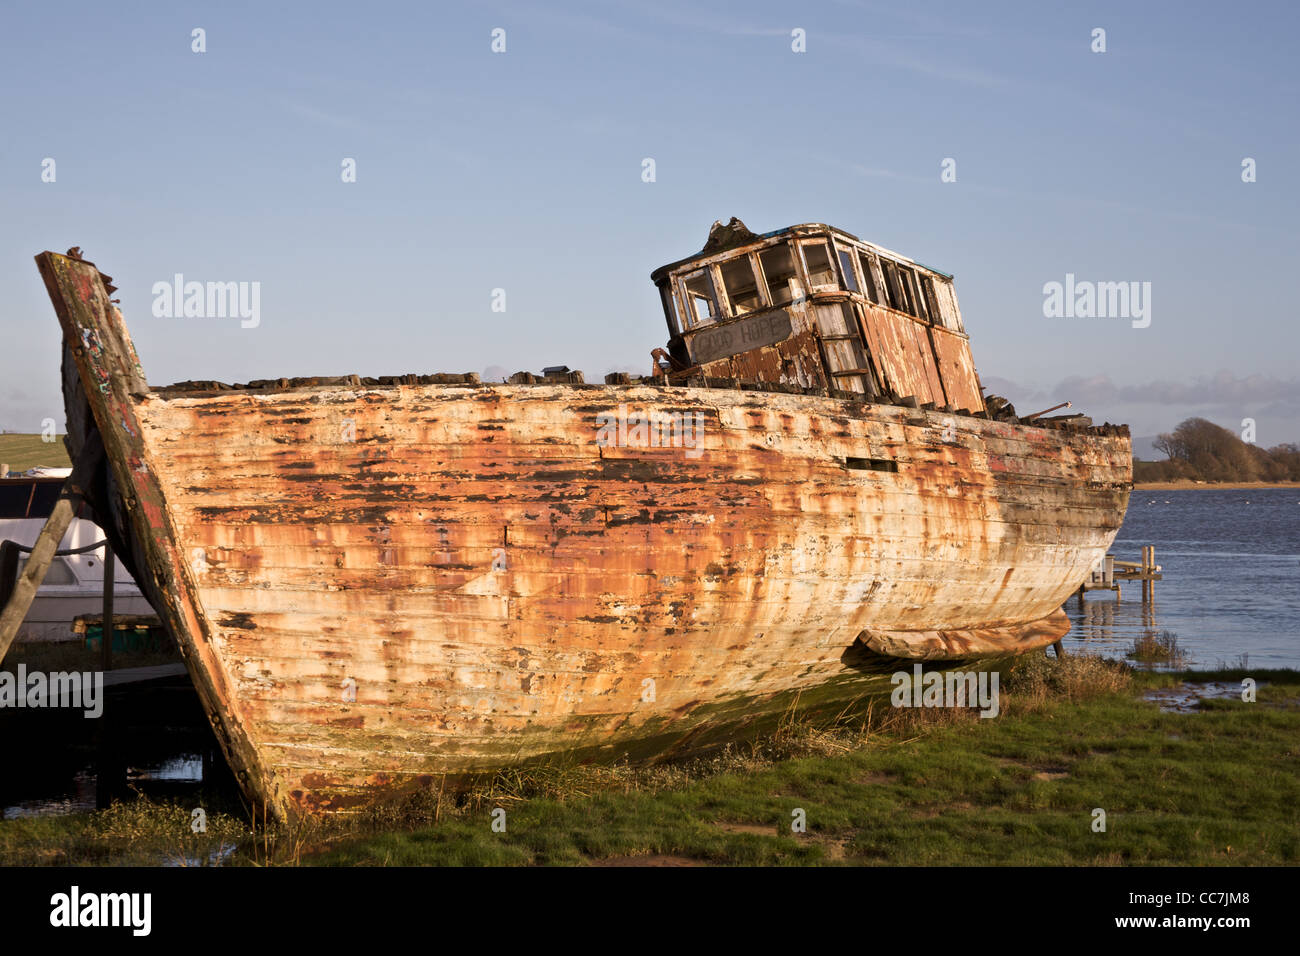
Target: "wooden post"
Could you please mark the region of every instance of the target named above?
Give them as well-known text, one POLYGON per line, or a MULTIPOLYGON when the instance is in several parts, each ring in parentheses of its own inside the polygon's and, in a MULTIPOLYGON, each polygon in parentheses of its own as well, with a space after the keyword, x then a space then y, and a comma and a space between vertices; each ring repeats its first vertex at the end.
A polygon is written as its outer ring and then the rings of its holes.
POLYGON ((86 487, 93 478, 103 455, 103 447, 95 433, 83 449, 34 545, 26 565, 0 615, 0 662, 2 662, 27 614, 57 549, 84 497, 86 487))
POLYGON ((4 540, 0 545, 0 607, 4 606, 8 601, 13 591, 18 575, 20 549, 16 542, 9 540, 4 540))
POLYGON ((112 641, 114 632, 113 617, 115 558, 111 543, 105 541, 105 556, 103 564, 103 599, 101 659, 101 670, 106 672, 112 669, 112 641))
POLYGON ((1154 589, 1156 573, 1155 570, 1156 566, 1154 558, 1154 546, 1149 545, 1144 548, 1144 572, 1146 585, 1144 591, 1144 599, 1152 603, 1154 599, 1154 589))

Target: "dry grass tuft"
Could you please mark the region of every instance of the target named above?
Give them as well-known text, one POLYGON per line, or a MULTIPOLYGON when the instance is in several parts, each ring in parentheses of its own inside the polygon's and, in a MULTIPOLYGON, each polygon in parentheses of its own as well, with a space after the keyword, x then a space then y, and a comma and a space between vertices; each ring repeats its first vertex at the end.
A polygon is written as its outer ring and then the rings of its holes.
POLYGON ((1016 661, 1011 668, 1004 685, 1008 693, 1010 708, 1020 712, 1040 711, 1055 700, 1080 701, 1125 691, 1132 685, 1132 671, 1125 663, 1090 655, 1050 658, 1045 655, 1030 655, 1016 661))
POLYGON ((1175 668, 1181 667, 1186 660, 1186 654, 1179 645, 1176 633, 1166 630, 1156 634, 1149 632, 1134 640, 1133 647, 1127 657, 1142 663, 1160 663, 1175 668))

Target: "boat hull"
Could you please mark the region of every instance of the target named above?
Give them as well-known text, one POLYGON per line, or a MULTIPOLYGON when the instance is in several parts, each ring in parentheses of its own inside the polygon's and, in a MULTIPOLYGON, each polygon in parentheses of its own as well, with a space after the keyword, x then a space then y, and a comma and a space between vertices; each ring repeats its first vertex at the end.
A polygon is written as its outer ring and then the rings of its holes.
MULTIPOLYGON (((889 674, 921 660, 939 667, 982 665, 1052 643, 1069 627, 1059 607, 1109 547, 1121 523, 1132 481, 1127 430, 1032 427, 933 411, 799 394, 654 386, 362 385, 172 393, 129 384, 88 347, 69 364, 69 435, 100 429, 114 469, 102 502, 144 573, 135 574, 180 642, 227 753, 249 794, 277 812, 345 808, 446 778, 564 755, 610 759, 688 752, 759 727, 792 707, 837 708, 889 688, 889 674)), ((74 331, 95 323, 100 354, 130 350, 118 313, 87 283, 76 283, 76 263, 55 274, 74 331)))

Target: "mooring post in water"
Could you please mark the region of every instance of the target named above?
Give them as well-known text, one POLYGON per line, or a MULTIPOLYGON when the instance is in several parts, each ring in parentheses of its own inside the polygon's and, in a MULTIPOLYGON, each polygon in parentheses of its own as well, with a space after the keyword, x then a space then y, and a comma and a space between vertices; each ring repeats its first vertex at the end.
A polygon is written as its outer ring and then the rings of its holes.
POLYGON ((115 565, 115 557, 111 543, 106 540, 104 545, 103 578, 103 607, 101 637, 101 670, 107 672, 111 669, 112 657, 112 640, 114 631, 113 612, 115 565))
POLYGON ((1147 545, 1142 548, 1143 603, 1152 603, 1154 596, 1154 571, 1155 567, 1154 556, 1154 546, 1147 545))
POLYGON ((86 488, 94 476, 103 455, 103 447, 95 431, 83 447, 70 476, 66 479, 60 494, 33 547, 23 572, 16 582, 0 616, 0 662, 4 659, 28 612, 58 547, 84 497, 86 488))

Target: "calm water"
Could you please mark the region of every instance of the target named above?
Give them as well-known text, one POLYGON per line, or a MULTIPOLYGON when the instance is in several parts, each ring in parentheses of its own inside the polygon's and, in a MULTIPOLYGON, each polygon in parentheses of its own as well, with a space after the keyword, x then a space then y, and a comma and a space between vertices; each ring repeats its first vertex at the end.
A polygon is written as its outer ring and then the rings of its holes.
POLYGON ((1083 611, 1074 597, 1065 605, 1073 626, 1065 642, 1066 652, 1086 650, 1120 658, 1132 648, 1134 639, 1148 632, 1173 631, 1189 657, 1187 666, 1198 669, 1237 665, 1242 654, 1254 668, 1300 667, 1300 488, 1227 491, 1190 490, 1170 491, 1135 490, 1122 528, 1111 550, 1118 560, 1139 561, 1142 545, 1153 545, 1165 580, 1156 582, 1154 604, 1143 606, 1140 582, 1123 582, 1123 600, 1117 604, 1110 592, 1089 592, 1083 611))

